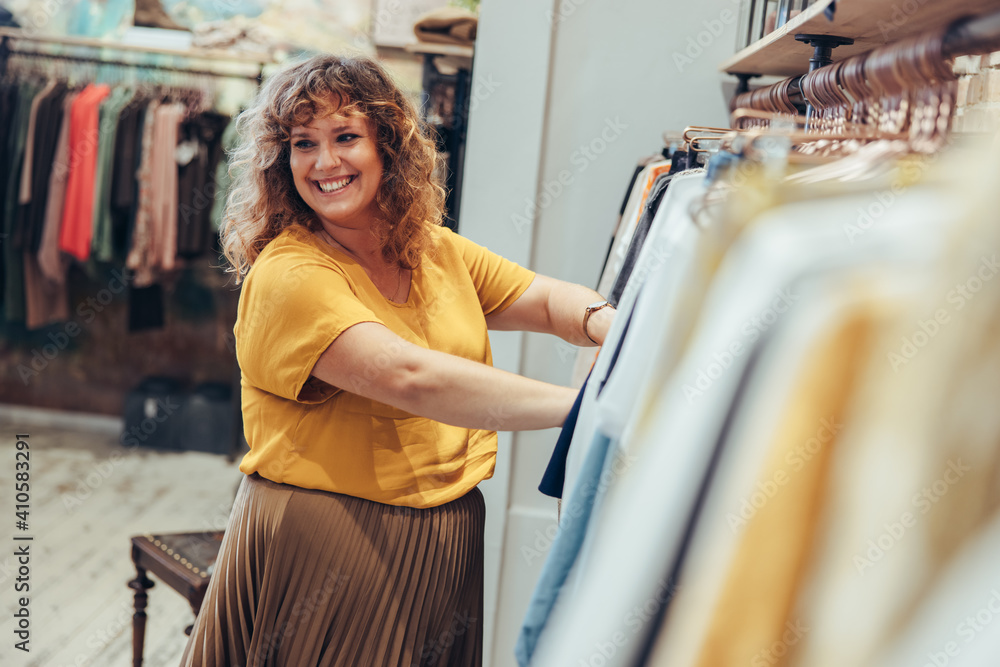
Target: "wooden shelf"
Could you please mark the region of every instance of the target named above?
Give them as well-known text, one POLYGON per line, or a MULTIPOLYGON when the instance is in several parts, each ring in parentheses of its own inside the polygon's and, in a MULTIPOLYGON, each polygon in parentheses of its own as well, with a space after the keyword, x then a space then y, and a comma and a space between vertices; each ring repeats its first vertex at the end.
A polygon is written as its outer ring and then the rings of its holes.
POLYGON ((835 61, 869 51, 879 46, 936 28, 945 26, 962 17, 977 15, 1000 8, 1000 0, 914 0, 904 3, 897 0, 820 0, 784 25, 762 39, 739 52, 721 65, 720 69, 728 73, 791 76, 807 73, 812 48, 795 40, 795 35, 801 33, 836 35, 855 39, 855 44, 836 47, 832 53, 835 61), (836 5, 834 21, 829 21, 823 13, 832 4, 836 5))
POLYGON ((474 47, 440 43, 424 42, 416 42, 404 46, 405 50, 412 53, 453 56, 467 58, 471 59, 474 54, 474 47))

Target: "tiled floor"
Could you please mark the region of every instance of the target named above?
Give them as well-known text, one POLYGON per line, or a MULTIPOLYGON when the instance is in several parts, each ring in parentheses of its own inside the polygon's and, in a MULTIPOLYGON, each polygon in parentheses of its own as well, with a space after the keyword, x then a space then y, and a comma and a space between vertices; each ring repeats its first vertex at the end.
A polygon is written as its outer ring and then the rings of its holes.
MULTIPOLYGON (((135 576, 130 557, 129 538, 135 534, 223 529, 241 476, 236 464, 222 456, 191 452, 171 453, 121 446, 118 435, 121 423, 109 418, 78 417, 0 406, 0 665, 7 667, 130 667, 132 663, 132 630, 133 596, 126 583, 135 576), (15 435, 29 433, 31 489, 29 528, 25 533, 15 528, 15 435), (14 534, 31 535, 30 593, 16 592, 17 564, 14 555, 14 534), (30 653, 14 649, 13 618, 18 596, 30 596, 30 653)), ((145 667, 177 666, 186 641, 183 630, 194 618, 186 600, 158 580, 148 596, 145 667)))

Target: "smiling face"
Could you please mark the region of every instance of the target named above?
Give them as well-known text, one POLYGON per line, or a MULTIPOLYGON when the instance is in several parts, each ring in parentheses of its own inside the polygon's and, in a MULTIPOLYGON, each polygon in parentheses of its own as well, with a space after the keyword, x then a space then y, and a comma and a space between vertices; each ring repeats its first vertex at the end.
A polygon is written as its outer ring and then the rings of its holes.
POLYGON ((350 229, 359 229, 369 227, 378 210, 374 201, 382 180, 383 166, 375 141, 372 124, 362 116, 344 116, 336 113, 314 119, 306 125, 292 128, 290 142, 290 166, 296 188, 301 197, 325 225, 350 229))

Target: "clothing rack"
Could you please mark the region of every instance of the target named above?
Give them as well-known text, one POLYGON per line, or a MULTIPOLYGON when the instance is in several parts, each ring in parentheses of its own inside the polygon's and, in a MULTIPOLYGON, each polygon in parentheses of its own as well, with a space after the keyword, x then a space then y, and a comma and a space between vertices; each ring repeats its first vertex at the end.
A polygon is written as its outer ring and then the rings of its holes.
MULTIPOLYGON (((106 65, 115 65, 144 70, 175 72, 184 74, 248 80, 261 86, 267 66, 277 64, 271 59, 230 53, 220 50, 172 50, 138 45, 109 43, 101 40, 75 37, 43 36, 26 35, 19 29, 0 29, 0 76, 6 74, 10 56, 36 58, 52 61, 106 65), (237 67, 242 66, 243 72, 211 70, 194 62, 189 65, 135 61, 126 57, 128 53, 186 59, 190 61, 215 60, 237 67), (62 52, 51 52, 40 49, 45 45, 63 46, 62 52), (39 48, 26 47, 24 43, 36 44, 39 48), (80 53, 87 50, 92 53, 80 53)), ((244 448, 243 424, 240 404, 241 376, 239 366, 235 364, 233 376, 228 380, 232 391, 230 418, 232 425, 232 437, 227 454, 234 461, 244 448)))
POLYGON ((120 65, 127 67, 231 78, 243 78, 255 81, 258 85, 262 83, 266 67, 274 63, 273 59, 234 54, 218 50, 174 50, 126 44, 114 44, 95 39, 69 37, 25 35, 22 31, 14 29, 0 29, 0 75, 6 72, 9 56, 13 54, 26 57, 75 62, 120 65), (183 66, 131 61, 123 57, 111 58, 101 54, 87 55, 56 53, 21 48, 20 44, 11 45, 11 41, 19 42, 23 41, 41 44, 51 44, 100 50, 109 50, 196 59, 223 60, 233 64, 255 65, 255 72, 249 73, 224 72, 183 66))
MULTIPOLYGON (((1000 10, 992 13, 960 19, 952 23, 944 34, 942 51, 945 59, 964 55, 986 54, 1000 50, 1000 10)), ((832 51, 839 46, 853 43, 853 39, 834 34, 825 35, 813 34, 796 34, 795 39, 815 49, 808 68, 811 72, 833 64, 832 51)), ((785 85, 803 102, 807 117, 812 118, 814 113, 811 105, 806 100, 802 99, 800 83, 806 73, 767 87, 772 88, 785 85)), ((737 95, 748 91, 747 80, 755 75, 739 74, 740 86, 737 90, 737 95)))

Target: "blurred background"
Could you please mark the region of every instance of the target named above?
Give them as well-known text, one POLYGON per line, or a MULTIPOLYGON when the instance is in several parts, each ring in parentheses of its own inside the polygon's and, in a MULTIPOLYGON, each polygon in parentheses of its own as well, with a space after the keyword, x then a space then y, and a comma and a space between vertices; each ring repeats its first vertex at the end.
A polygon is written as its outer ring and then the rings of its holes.
MULTIPOLYGON (((291 59, 314 52, 360 52, 382 59, 434 128, 446 168, 439 176, 449 191, 447 224, 480 244, 540 273, 597 288, 639 167, 678 146, 678 135, 689 126, 729 128, 730 101, 748 82, 722 69, 739 50, 780 37, 799 74, 808 70, 812 48, 796 42, 788 24, 814 3, 610 1, 443 0, 0 0, 3 143, 3 314, 0 318, 0 508, 5 517, 0 524, 0 661, 3 665, 124 667, 133 663, 140 634, 145 666, 176 665, 211 567, 215 535, 224 528, 241 474, 236 467, 247 446, 242 434, 233 332, 239 289, 224 270, 217 244, 233 118, 271 71, 291 59), (96 170, 84 183, 94 192, 78 206, 94 212, 92 242, 60 238, 58 250, 40 254, 63 226, 80 224, 68 201, 51 232, 50 184, 79 177, 53 164, 59 134, 54 102, 37 108, 36 126, 29 127, 30 101, 57 78, 72 87, 100 81, 111 88, 100 112, 96 170), (188 109, 173 141, 178 169, 165 196, 179 229, 175 257, 161 257, 132 227, 140 196, 126 177, 147 153, 127 91, 139 87, 162 88, 188 109), (13 552, 17 442, 27 442, 31 451, 32 626, 30 654, 13 648, 18 564, 13 552)), ((514 647, 557 529, 559 502, 537 490, 560 432, 501 433, 496 474, 481 486, 487 500, 485 665, 514 666, 514 647)), ((957 81, 949 132, 981 135, 1000 118, 1000 52, 948 60, 957 81)), ((588 364, 571 345, 536 334, 493 333, 494 365, 552 383, 579 385, 588 364)), ((933 9, 942 2, 858 11, 869 49, 946 20, 933 9)), ((762 55, 751 85, 770 85, 795 72, 768 68, 762 55)), ((947 18, 996 10, 997 3, 980 1, 952 11, 947 18)), ((659 508, 645 507, 653 523, 659 508)))

